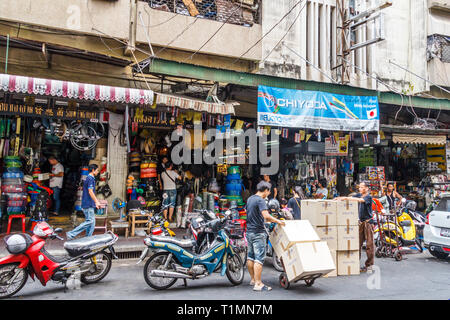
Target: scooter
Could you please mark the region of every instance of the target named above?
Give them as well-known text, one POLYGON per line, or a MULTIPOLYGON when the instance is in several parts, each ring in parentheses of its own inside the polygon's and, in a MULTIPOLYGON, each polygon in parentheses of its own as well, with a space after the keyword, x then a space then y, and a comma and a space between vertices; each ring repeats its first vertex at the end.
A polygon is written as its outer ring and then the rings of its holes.
POLYGON ((236 254, 224 227, 229 217, 228 213, 224 218, 212 220, 206 223, 205 227, 210 229, 215 233, 216 237, 209 250, 201 254, 197 254, 192 251, 193 240, 182 240, 169 237, 155 236, 151 235, 143 240, 147 247, 144 250, 138 263, 142 262, 147 255, 148 250, 153 249, 162 250, 154 254, 148 259, 144 267, 144 278, 147 284, 154 289, 161 290, 167 289, 174 285, 178 279, 184 279, 186 284, 187 279, 195 280, 206 277, 219 270, 222 276, 226 274, 228 279, 233 285, 237 285, 241 284, 244 278, 244 267, 240 256, 236 254))
MULTIPOLYGON (((401 247, 405 248, 415 246, 420 251, 418 252, 423 252, 423 248, 417 231, 416 225, 412 217, 409 213, 409 210, 413 208, 411 204, 407 205, 406 199, 402 199, 402 205, 395 211, 396 219, 389 221, 384 222, 380 227, 383 233, 384 237, 384 241, 391 244, 395 247, 401 247)), ((379 233, 378 226, 374 231, 375 234, 379 233)))
POLYGON ((69 256, 64 257, 55 257, 46 251, 45 246, 46 239, 64 239, 56 235, 62 231, 61 228, 54 229, 45 222, 40 222, 34 227, 32 237, 27 233, 18 233, 10 235, 5 238, 6 247, 10 255, 0 259, 0 298, 9 298, 21 290, 25 284, 29 276, 33 279, 37 278, 44 287, 49 280, 60 282, 67 287, 68 280, 80 276, 80 280, 85 284, 95 283, 101 280, 109 273, 112 263, 110 255, 117 259, 113 246, 119 237, 110 232, 104 234, 72 240, 64 243, 64 247, 69 256))

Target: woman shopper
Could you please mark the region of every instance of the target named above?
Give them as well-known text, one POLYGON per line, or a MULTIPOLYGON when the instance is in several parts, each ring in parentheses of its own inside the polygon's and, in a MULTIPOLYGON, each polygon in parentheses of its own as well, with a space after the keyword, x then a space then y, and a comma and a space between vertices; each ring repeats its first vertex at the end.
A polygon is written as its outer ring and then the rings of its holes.
POLYGON ((82 209, 86 219, 83 223, 71 231, 67 232, 67 240, 71 240, 77 236, 80 232, 86 231, 86 237, 92 236, 95 228, 95 209, 100 208, 100 204, 95 194, 96 188, 96 182, 95 177, 99 174, 99 169, 96 164, 92 164, 88 166, 89 174, 83 184, 82 205, 82 209))
POLYGON ((166 196, 163 200, 163 207, 169 206, 169 210, 167 208, 163 211, 164 219, 167 220, 167 211, 169 211, 169 222, 172 220, 174 209, 176 205, 177 192, 176 187, 176 179, 181 179, 181 176, 177 172, 173 170, 173 162, 167 162, 165 166, 165 170, 161 174, 162 183, 163 187, 163 194, 166 194, 166 196))
POLYGON ((292 211, 293 219, 296 220, 301 220, 301 200, 305 199, 305 195, 304 194, 301 186, 296 186, 293 191, 294 197, 288 200, 288 206, 292 211))

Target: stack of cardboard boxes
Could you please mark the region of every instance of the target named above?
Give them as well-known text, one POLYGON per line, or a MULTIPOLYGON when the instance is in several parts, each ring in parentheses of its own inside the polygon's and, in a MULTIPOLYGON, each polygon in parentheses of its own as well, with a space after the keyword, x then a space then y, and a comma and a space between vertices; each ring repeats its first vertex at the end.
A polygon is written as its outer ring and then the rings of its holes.
POLYGON ((303 220, 292 220, 284 222, 287 224, 283 227, 277 225, 270 235, 270 239, 274 252, 282 259, 285 269, 287 275, 288 281, 293 282, 300 280, 308 276, 315 275, 325 275, 335 270, 335 264, 333 258, 326 242, 321 240, 309 221, 303 220))
POLYGON ((311 200, 303 200, 301 203, 301 216, 302 220, 309 220, 313 226, 322 241, 326 241, 330 250, 337 268, 334 272, 328 273, 328 277, 340 275, 352 275, 359 274, 360 267, 359 262, 359 238, 358 215, 358 202, 354 201, 311 200))

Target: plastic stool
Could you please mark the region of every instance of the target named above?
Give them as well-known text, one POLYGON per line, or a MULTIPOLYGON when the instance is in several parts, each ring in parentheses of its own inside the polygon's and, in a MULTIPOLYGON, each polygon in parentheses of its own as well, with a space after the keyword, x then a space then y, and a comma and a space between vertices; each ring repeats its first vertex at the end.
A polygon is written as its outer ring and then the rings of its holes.
POLYGON ((10 234, 11 225, 12 219, 17 218, 21 218, 22 220, 22 232, 25 233, 25 216, 24 214, 21 214, 17 215, 9 215, 8 220, 7 234, 10 234))

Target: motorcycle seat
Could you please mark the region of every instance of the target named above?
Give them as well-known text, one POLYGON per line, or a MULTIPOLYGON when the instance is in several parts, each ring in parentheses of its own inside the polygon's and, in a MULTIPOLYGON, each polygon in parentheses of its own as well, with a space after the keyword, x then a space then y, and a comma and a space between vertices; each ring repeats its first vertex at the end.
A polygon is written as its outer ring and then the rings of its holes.
POLYGON ((411 226, 411 221, 401 221, 398 223, 402 226, 411 226))
POLYGON ((178 239, 171 237, 161 236, 157 236, 153 235, 149 238, 153 241, 163 242, 170 243, 177 245, 183 248, 192 248, 196 244, 195 240, 187 239, 178 239))
POLYGON ((96 247, 100 247, 107 244, 113 240, 114 236, 110 233, 98 235, 68 241, 64 243, 64 247, 67 252, 72 256, 77 256, 88 252, 92 249, 96 247))

